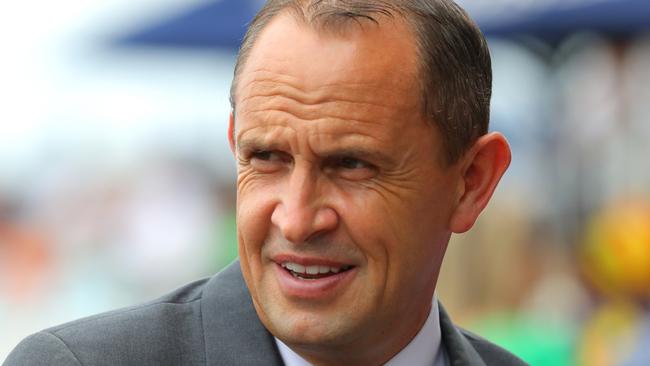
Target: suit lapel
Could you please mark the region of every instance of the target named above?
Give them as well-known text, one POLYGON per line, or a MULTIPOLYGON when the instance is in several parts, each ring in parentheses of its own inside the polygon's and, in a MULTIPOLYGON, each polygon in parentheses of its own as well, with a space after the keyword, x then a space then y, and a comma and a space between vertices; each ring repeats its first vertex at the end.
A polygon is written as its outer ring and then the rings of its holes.
POLYGON ((239 261, 236 261, 211 279, 205 287, 201 304, 201 312, 204 331, 206 352, 206 365, 262 365, 281 366, 283 363, 272 336, 261 323, 256 313, 241 273, 239 261))
POLYGON ((455 327, 450 318, 441 304, 439 304, 441 333, 442 339, 441 341, 444 346, 446 352, 451 366, 485 366, 485 363, 464 335, 455 327))

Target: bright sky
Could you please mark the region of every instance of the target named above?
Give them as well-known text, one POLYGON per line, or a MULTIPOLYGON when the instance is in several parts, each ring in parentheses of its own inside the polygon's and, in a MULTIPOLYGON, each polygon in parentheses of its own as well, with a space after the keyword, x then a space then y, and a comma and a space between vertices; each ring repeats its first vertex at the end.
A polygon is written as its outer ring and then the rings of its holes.
POLYGON ((228 116, 227 91, 230 81, 233 56, 227 52, 222 54, 212 51, 181 52, 161 49, 117 49, 108 47, 108 41, 116 36, 196 5, 200 0, 141 0, 136 2, 124 0, 68 0, 49 2, 28 0, 7 3, 0 7, 0 44, 3 49, 0 73, 0 179, 5 184, 44 154, 43 149, 55 149, 66 154, 110 154, 112 160, 127 162, 149 143, 153 136, 160 140, 156 143, 185 144, 192 144, 197 133, 206 133, 222 143, 215 147, 215 154, 228 149, 225 139, 215 135, 223 128, 228 116))

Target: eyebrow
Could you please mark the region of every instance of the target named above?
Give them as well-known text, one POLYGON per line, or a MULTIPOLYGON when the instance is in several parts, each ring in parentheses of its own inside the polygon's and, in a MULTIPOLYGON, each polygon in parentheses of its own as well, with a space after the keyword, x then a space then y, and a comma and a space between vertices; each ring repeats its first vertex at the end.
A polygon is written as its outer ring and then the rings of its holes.
POLYGON ((235 142, 235 147, 238 152, 245 151, 268 150, 281 150, 281 144, 274 141, 270 141, 268 142, 263 139, 255 138, 247 138, 235 142))
MULTIPOLYGON (((394 164, 394 159, 391 155, 379 150, 354 148, 339 148, 325 149, 314 154, 320 156, 324 159, 328 159, 345 157, 349 157, 365 161, 379 163, 379 162, 390 165, 394 164)), ((244 139, 236 144, 236 150, 240 153, 244 151, 257 151, 284 150, 281 144, 274 141, 267 142, 260 139, 255 138, 251 139, 244 139)))

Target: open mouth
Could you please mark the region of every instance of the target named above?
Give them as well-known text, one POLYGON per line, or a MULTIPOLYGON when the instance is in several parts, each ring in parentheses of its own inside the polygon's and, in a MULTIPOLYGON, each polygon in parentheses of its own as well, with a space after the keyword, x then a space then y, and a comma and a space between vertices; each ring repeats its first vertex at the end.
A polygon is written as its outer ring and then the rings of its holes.
POLYGON ((350 270, 354 266, 345 265, 347 266, 337 267, 321 265, 314 265, 306 266, 290 262, 286 262, 281 264, 283 268, 296 278, 304 280, 314 280, 329 277, 350 270))

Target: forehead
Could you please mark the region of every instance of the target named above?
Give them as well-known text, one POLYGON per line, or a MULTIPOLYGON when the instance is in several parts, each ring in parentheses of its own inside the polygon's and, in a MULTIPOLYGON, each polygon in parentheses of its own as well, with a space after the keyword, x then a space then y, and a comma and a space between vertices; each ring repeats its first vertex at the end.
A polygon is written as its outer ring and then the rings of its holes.
POLYGON ((419 103, 418 70, 414 38, 408 26, 399 18, 381 17, 376 23, 363 19, 356 21, 351 19, 345 27, 319 30, 298 19, 287 10, 272 19, 258 37, 240 73, 235 95, 238 108, 252 95, 273 93, 283 86, 303 94, 309 103, 315 103, 329 98, 354 97, 360 102, 376 103, 381 102, 387 106, 419 103))

